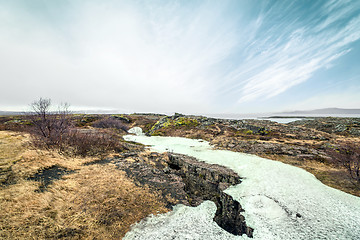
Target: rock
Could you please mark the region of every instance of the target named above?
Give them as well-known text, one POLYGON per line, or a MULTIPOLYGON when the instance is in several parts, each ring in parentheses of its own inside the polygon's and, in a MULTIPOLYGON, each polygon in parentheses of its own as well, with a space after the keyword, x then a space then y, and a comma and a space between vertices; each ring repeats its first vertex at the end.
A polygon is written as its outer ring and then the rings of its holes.
POLYGON ((110 116, 115 119, 120 120, 124 122, 129 123, 131 122, 127 117, 123 116, 115 115, 110 116))
POLYGON ((338 118, 328 117, 326 118, 317 118, 310 120, 302 120, 289 123, 290 126, 297 126, 301 125, 307 128, 310 128, 318 130, 323 132, 332 134, 333 133, 340 135, 348 135, 356 137, 360 137, 360 125, 359 123, 360 119, 358 118, 338 118))
MULTIPOLYGON (((241 213, 244 212, 239 202, 235 200, 229 195, 223 192, 223 189, 230 185, 241 183, 240 177, 234 171, 218 165, 212 165, 197 161, 189 157, 177 154, 169 154, 169 161, 171 165, 178 173, 182 178, 185 184, 185 188, 190 197, 195 199, 200 197, 203 200, 211 200, 216 204, 217 208, 214 219, 217 224, 225 230, 235 235, 241 235, 245 233, 248 237, 252 237, 253 233, 253 229, 247 226, 244 217, 241 213)), ((195 205, 199 205, 197 201, 195 205)))
POLYGON ((165 154, 153 153, 147 153, 146 157, 145 155, 131 157, 135 159, 145 158, 149 160, 136 162, 132 161, 125 161, 122 159, 112 159, 116 166, 125 171, 127 175, 140 185, 146 185, 155 190, 161 192, 164 200, 169 208, 180 203, 190 206, 197 206, 205 200, 211 200, 216 204, 217 210, 215 214, 214 221, 221 227, 232 234, 239 235, 246 234, 251 238, 253 229, 247 227, 244 216, 242 214, 243 210, 240 203, 227 194, 222 191, 231 185, 242 183, 241 179, 234 171, 219 165, 214 165, 201 162, 194 158, 183 155, 170 153, 165 154))
POLYGON ((167 167, 163 169, 163 171, 165 174, 169 174, 171 171, 172 170, 168 167, 167 167))
POLYGON ((143 133, 141 128, 139 127, 134 127, 130 129, 129 128, 128 133, 136 134, 134 135, 140 136, 144 136, 145 134, 143 133))
POLYGON ((179 113, 175 113, 172 118, 175 119, 179 117, 185 117, 185 115, 179 113))
POLYGON ((229 144, 228 145, 229 148, 233 148, 237 145, 231 143, 229 144))

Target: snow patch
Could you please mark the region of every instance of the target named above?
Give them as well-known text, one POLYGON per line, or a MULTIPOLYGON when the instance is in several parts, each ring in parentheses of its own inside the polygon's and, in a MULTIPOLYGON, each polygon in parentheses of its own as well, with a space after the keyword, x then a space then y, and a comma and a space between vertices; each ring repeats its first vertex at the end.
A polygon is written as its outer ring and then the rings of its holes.
MULTIPOLYGON (((152 137, 128 135, 124 139, 142 143, 146 145, 151 145, 154 151, 162 152, 166 151, 188 155, 211 164, 217 164, 225 166, 237 172, 243 179, 241 184, 228 188, 225 192, 230 195, 241 204, 245 211, 244 215, 248 226, 254 228, 254 239, 360 239, 360 198, 348 194, 324 185, 311 174, 302 169, 274 161, 251 155, 222 150, 213 150, 207 141, 197 140, 174 137, 152 137)), ((212 219, 215 209, 207 203, 195 208, 181 206, 168 214, 152 217, 135 225, 128 235, 127 239, 145 239, 243 239, 247 236, 234 236, 221 229, 212 219), (150 220, 151 224, 145 223, 150 220)))
POLYGON ((131 231, 126 234, 123 240, 161 240, 176 239, 180 240, 189 239, 221 239, 225 240, 242 239, 248 239, 244 233, 243 237, 235 236, 227 232, 217 225, 213 220, 216 210, 216 205, 211 201, 205 201, 197 207, 191 207, 180 205, 175 206, 172 212, 156 216, 151 216, 143 220, 134 227, 133 227, 131 231))
POLYGON ((129 128, 128 133, 135 134, 137 136, 145 136, 145 135, 142 130, 142 128, 138 127, 134 127, 130 129, 129 128))

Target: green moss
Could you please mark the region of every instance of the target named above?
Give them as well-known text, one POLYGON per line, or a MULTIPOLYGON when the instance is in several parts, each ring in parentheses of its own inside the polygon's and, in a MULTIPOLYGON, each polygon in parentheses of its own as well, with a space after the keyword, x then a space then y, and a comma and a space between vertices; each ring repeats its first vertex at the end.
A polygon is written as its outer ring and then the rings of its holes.
POLYGON ((248 129, 244 130, 243 129, 243 133, 249 135, 253 134, 253 131, 248 129))
POLYGON ((235 138, 236 137, 240 137, 244 135, 249 135, 253 134, 253 131, 248 129, 243 129, 245 130, 237 131, 234 133, 235 138))
POLYGON ((163 128, 166 128, 174 125, 174 120, 170 119, 169 119, 164 123, 163 124, 163 128))
POLYGON ((185 126, 194 127, 199 125, 199 123, 196 119, 181 117, 179 117, 179 119, 178 117, 174 123, 175 126, 185 126))
POLYGON ((269 130, 260 130, 259 133, 261 135, 268 135, 272 132, 269 130))
POLYGON ((149 131, 151 132, 156 130, 154 129, 160 125, 160 120, 158 120, 151 128, 149 131))
POLYGON ((155 136, 163 136, 166 134, 164 132, 160 131, 156 131, 150 135, 155 136))
MULTIPOLYGON (((199 122, 195 119, 183 117, 180 117, 175 119, 168 118, 162 119, 158 121, 153 125, 149 131, 149 132, 153 132, 152 134, 154 137, 154 134, 159 134, 154 132, 156 132, 160 129, 157 128, 164 129, 168 128, 172 128, 189 127, 187 128, 198 126, 199 124, 199 122)), ((161 136, 163 135, 159 135, 157 136, 161 136)))
POLYGON ((155 126, 151 123, 146 124, 143 128, 143 131, 150 131, 148 130, 152 129, 153 126, 155 126))

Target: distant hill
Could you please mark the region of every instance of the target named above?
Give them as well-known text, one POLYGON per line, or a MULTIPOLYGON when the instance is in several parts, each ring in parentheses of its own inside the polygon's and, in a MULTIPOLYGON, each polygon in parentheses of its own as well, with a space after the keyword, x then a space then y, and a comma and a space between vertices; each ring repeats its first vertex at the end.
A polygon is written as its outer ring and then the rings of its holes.
POLYGON ((278 114, 285 115, 287 114, 292 115, 306 115, 311 114, 309 115, 320 114, 360 114, 360 109, 352 109, 334 108, 326 108, 322 109, 309 110, 301 111, 282 112, 278 114))

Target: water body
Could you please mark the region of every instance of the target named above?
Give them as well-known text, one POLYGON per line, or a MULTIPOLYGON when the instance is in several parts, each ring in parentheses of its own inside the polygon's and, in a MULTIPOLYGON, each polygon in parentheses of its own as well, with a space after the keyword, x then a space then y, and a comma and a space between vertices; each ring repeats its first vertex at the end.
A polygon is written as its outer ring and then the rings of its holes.
MULTIPOLYGON (((283 123, 284 124, 289 123, 295 121, 302 120, 305 118, 279 118, 273 117, 275 118, 258 118, 258 120, 268 120, 279 123, 283 123)), ((308 120, 310 120, 309 118, 308 120)))
MULTIPOLYGON (((154 137, 127 135, 124 139, 150 145, 152 150, 159 152, 171 152, 189 155, 207 163, 223 165, 237 172, 243 179, 241 184, 228 188, 225 192, 229 194, 235 199, 239 201, 245 210, 244 215, 248 226, 254 228, 254 239, 347 239, 360 240, 360 198, 348 194, 324 185, 311 174, 301 169, 275 161, 270 160, 251 155, 222 150, 214 150, 206 141, 172 137, 154 137)), ((247 235, 235 236, 220 228, 213 220, 216 209, 215 203, 207 201, 197 207, 189 207, 181 205, 176 206, 173 211, 165 214, 149 217, 134 226, 124 239, 219 239, 248 239, 247 235)))

